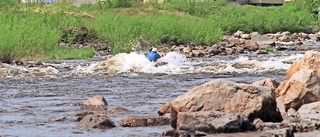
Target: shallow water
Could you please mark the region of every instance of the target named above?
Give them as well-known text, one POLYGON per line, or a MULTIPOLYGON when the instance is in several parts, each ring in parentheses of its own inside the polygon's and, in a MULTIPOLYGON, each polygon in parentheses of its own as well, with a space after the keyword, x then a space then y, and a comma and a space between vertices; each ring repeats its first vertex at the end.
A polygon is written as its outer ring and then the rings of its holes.
MULTIPOLYGON (((73 136, 106 136, 110 137, 129 136, 160 136, 162 132, 172 129, 168 126, 129 128, 120 127, 120 120, 125 117, 134 115, 139 116, 157 116, 157 111, 159 107, 191 89, 191 88, 214 79, 224 79, 238 82, 251 83, 266 78, 272 78, 279 82, 285 79, 285 70, 290 66, 293 61, 302 57, 304 52, 297 52, 291 53, 288 52, 284 53, 277 53, 265 55, 217 56, 210 58, 196 58, 188 59, 181 55, 176 53, 171 53, 164 56, 161 61, 168 63, 155 68, 155 64, 149 62, 141 55, 135 53, 127 54, 121 54, 103 61, 97 57, 89 60, 57 61, 44 63, 45 67, 26 68, 25 66, 5 65, 1 68, 2 76, 0 83, 0 129, 0 136, 52 136, 56 137, 73 136), (110 109, 118 107, 129 109, 131 112, 120 114, 112 114, 108 116, 116 123, 117 127, 105 130, 95 129, 80 129, 76 128, 78 122, 74 122, 73 115, 80 110, 80 104, 88 98, 95 95, 103 95, 107 101, 110 109)), ((242 134, 228 134, 219 136, 233 136, 242 134)), ((252 133, 256 135, 259 133, 252 133)))

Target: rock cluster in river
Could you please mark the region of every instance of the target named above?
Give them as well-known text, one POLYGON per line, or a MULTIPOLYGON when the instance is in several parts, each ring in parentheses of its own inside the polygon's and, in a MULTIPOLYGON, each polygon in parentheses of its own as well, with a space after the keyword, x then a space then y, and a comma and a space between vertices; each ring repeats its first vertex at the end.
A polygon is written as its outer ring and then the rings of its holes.
MULTIPOLYGON (((162 132, 162 136, 179 136, 183 137, 196 136, 204 136, 212 134, 241 132, 254 131, 260 131, 261 136, 272 136, 293 137, 296 132, 309 132, 320 128, 320 93, 320 52, 316 51, 307 51, 302 59, 295 61, 291 67, 286 72, 287 79, 279 83, 269 78, 251 83, 238 83, 231 81, 219 79, 214 80, 195 87, 162 106, 158 110, 159 116, 135 116, 123 117, 119 125, 123 127, 140 127, 170 125, 173 129, 162 132)), ((79 128, 101 128, 105 129, 117 126, 107 115, 111 113, 114 114, 118 112, 128 112, 125 108, 109 109, 106 108, 107 103, 103 96, 95 96, 82 103, 81 111, 76 114, 79 128)))
POLYGON ((201 131, 208 134, 217 133, 243 132, 246 131, 262 131, 262 136, 276 136, 293 137, 295 132, 307 132, 319 129, 320 125, 320 106, 320 98, 319 94, 320 88, 320 65, 319 60, 320 56, 320 52, 314 51, 308 51, 302 59, 295 62, 287 72, 287 79, 280 84, 270 79, 263 80, 249 84, 238 83, 222 80, 211 81, 198 86, 179 96, 175 99, 164 105, 159 110, 159 115, 170 113, 172 120, 171 126, 178 131, 186 131, 190 135, 196 131, 201 131))
POLYGON ((172 51, 176 51, 184 54, 188 57, 208 57, 216 55, 223 55, 244 54, 268 54, 268 52, 278 50, 295 50, 299 51, 304 50, 309 50, 313 48, 310 44, 313 44, 320 41, 320 32, 313 34, 299 33, 295 33, 285 32, 273 34, 260 34, 257 32, 253 32, 249 34, 245 33, 242 31, 238 31, 233 34, 224 36, 221 40, 221 42, 216 43, 210 46, 202 45, 198 45, 195 43, 189 43, 182 45, 174 45, 170 48, 161 50, 164 52, 172 51))

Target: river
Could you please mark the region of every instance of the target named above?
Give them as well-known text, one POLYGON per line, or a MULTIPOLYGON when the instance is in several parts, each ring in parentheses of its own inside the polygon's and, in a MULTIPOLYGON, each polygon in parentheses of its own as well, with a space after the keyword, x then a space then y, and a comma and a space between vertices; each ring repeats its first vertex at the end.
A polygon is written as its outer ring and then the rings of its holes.
MULTIPOLYGON (((0 113, 0 136, 19 137, 23 136, 42 137, 44 136, 53 137, 90 136, 117 137, 137 136, 141 137, 156 136, 160 136, 162 132, 172 129, 170 126, 143 127, 133 128, 121 127, 120 122, 122 118, 133 115, 138 116, 157 116, 157 111, 160 106, 172 100, 197 85, 216 79, 224 79, 238 82, 251 83, 266 78, 271 78, 279 82, 285 80, 285 72, 290 66, 292 62, 303 57, 304 52, 293 51, 279 52, 257 55, 214 56, 209 58, 187 58, 179 53, 171 52, 162 57, 159 61, 167 63, 159 66, 147 60, 144 55, 135 53, 126 54, 122 53, 104 60, 99 57, 95 57, 87 60, 61 60, 57 61, 43 62, 44 66, 28 68, 24 66, 3 64, 0 70, 1 81, 0 82, 0 113), (95 95, 103 95, 107 101, 109 109, 120 107, 130 109, 130 113, 116 114, 110 114, 109 117, 115 122, 117 127, 105 130, 97 129, 80 129, 76 128, 78 123, 74 121, 73 117, 76 112, 80 110, 80 104, 85 100, 95 95)), ((220 136, 238 136, 243 134, 222 134, 220 136)))

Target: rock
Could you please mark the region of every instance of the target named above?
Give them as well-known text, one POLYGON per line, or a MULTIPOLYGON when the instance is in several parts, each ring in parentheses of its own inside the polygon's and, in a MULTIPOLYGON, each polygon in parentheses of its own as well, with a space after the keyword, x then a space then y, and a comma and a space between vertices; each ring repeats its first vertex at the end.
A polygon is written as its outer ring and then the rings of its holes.
POLYGON ((161 106, 158 110, 159 117, 160 116, 161 116, 165 114, 170 113, 170 111, 171 105, 169 101, 167 104, 166 102, 166 104, 161 106))
POLYGON ((265 126, 263 121, 261 119, 257 118, 255 119, 254 119, 252 123, 255 128, 255 130, 262 131, 264 127, 265 126))
POLYGON ((297 112, 301 120, 307 120, 311 122, 313 122, 317 125, 320 125, 320 102, 316 102, 307 104, 301 106, 297 112))
POLYGON ((179 96, 171 102, 171 106, 175 112, 187 112, 210 111, 214 110, 231 113, 237 113, 242 114, 248 117, 251 122, 254 118, 259 118, 265 121, 271 121, 275 122, 278 121, 282 121, 281 115, 277 110, 275 95, 273 91, 269 88, 260 86, 256 86, 248 84, 239 84, 231 81, 221 80, 215 80, 203 84, 199 86, 195 87, 184 94, 179 96))
POLYGON ((275 41, 266 35, 259 35, 251 37, 251 40, 255 41, 259 46, 262 45, 274 45, 275 43, 275 41))
POLYGON ((168 117, 159 116, 157 117, 149 117, 133 116, 129 116, 131 117, 124 118, 122 119, 121 126, 124 127, 142 127, 151 126, 155 126, 170 125, 171 121, 172 120, 168 117))
POLYGON ((229 40, 228 38, 228 43, 226 44, 235 44, 236 45, 240 43, 239 39, 237 38, 230 38, 229 40))
POLYGON ((318 39, 317 35, 313 34, 309 34, 308 36, 310 39, 311 40, 315 42, 319 41, 319 37, 318 39))
POLYGON ((279 82, 276 81, 271 79, 272 78, 265 78, 267 79, 260 80, 253 83, 251 84, 254 85, 263 86, 271 88, 273 91, 279 86, 279 82))
POLYGON ((95 113, 91 111, 80 111, 75 114, 77 122, 78 121, 79 122, 80 121, 85 117, 89 115, 93 115, 95 113))
POLYGON ((244 35, 244 32, 239 30, 232 35, 235 37, 240 37, 243 33, 244 35))
POLYGON ((225 48, 225 51, 227 55, 231 55, 235 53, 233 52, 236 51, 232 48, 225 48))
POLYGON ((264 131, 264 133, 260 136, 263 137, 294 137, 294 133, 291 129, 287 128, 283 128, 285 129, 280 129, 270 130, 264 131))
POLYGON ((281 84, 276 90, 277 94, 282 97, 285 107, 286 110, 290 109, 288 108, 293 108, 297 110, 304 104, 310 103, 314 102, 319 101, 320 95, 319 91, 320 87, 320 73, 315 70, 307 69, 303 69, 299 71, 295 73, 294 73, 290 79, 286 81, 284 85, 281 84))
POLYGON ((251 32, 250 35, 251 38, 256 36, 260 35, 259 32, 251 32))
POLYGON ((291 34, 289 31, 284 31, 286 32, 282 32, 281 35, 286 35, 287 36, 291 34))
POLYGON ((96 114, 94 115, 88 115, 86 116, 79 122, 77 127, 80 128, 93 128, 106 129, 115 127, 115 125, 113 121, 111 121, 111 119, 105 115, 100 114, 96 114))
POLYGON ((244 44, 245 44, 244 48, 250 51, 254 51, 258 49, 258 45, 257 45, 256 41, 250 40, 246 40, 244 44))
POLYGON ((100 95, 96 95, 96 96, 90 98, 83 102, 82 107, 81 105, 81 110, 99 111, 102 111, 106 109, 107 108, 105 108, 108 104, 104 97, 100 95))
POLYGON ((191 135, 188 131, 180 130, 173 129, 171 130, 170 130, 163 132, 161 136, 164 137, 191 137, 191 135))
POLYGON ((204 111, 200 112, 179 112, 177 116, 177 127, 175 127, 179 130, 193 131, 195 130, 200 131, 211 134, 216 133, 225 133, 240 132, 249 131, 253 129, 254 129, 253 125, 250 123, 246 116, 216 111, 204 111))
POLYGON ((250 37, 251 39, 250 34, 242 34, 241 37, 243 39, 250 39, 250 37))
POLYGON ((109 109, 101 113, 106 114, 116 114, 128 112, 129 110, 125 108, 117 107, 118 108, 109 109))
POLYGON ((287 114, 285 108, 285 106, 281 97, 277 97, 276 100, 277 104, 277 108, 281 114, 282 118, 285 119, 287 118, 287 114))
POLYGON ((314 70, 320 69, 320 52, 316 51, 307 51, 302 59, 295 61, 287 71, 286 74, 286 78, 288 79, 296 72, 302 69, 316 69, 314 70))

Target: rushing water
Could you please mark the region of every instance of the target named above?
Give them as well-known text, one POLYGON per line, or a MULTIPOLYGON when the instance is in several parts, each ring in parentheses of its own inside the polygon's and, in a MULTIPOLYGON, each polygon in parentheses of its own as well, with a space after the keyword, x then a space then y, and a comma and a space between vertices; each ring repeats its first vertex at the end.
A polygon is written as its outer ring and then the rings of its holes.
POLYGON ((285 72, 295 60, 303 57, 304 52, 280 52, 268 54, 258 55, 215 56, 210 58, 187 58, 180 54, 172 52, 165 55, 159 62, 166 62, 159 64, 148 61, 143 54, 132 53, 128 54, 124 53, 103 60, 98 57, 88 60, 68 60, 45 62, 43 66, 28 68, 24 66, 2 64, 0 71, 1 80, 0 85, 0 136, 51 136, 57 137, 72 136, 106 136, 110 137, 129 136, 159 136, 163 131, 170 130, 170 126, 145 127, 133 128, 124 128, 119 125, 122 118, 133 115, 140 116, 157 116, 157 109, 165 103, 184 93, 193 87, 214 79, 223 79, 246 83, 251 83, 266 78, 271 78, 280 82, 285 79, 285 72), (116 123, 117 127, 105 130, 97 129, 80 129, 76 128, 77 124, 73 119, 74 114, 81 109, 79 104, 88 98, 95 95, 103 95, 109 104, 108 108, 122 107, 131 110, 127 113, 117 114, 110 114, 109 117, 116 123))

